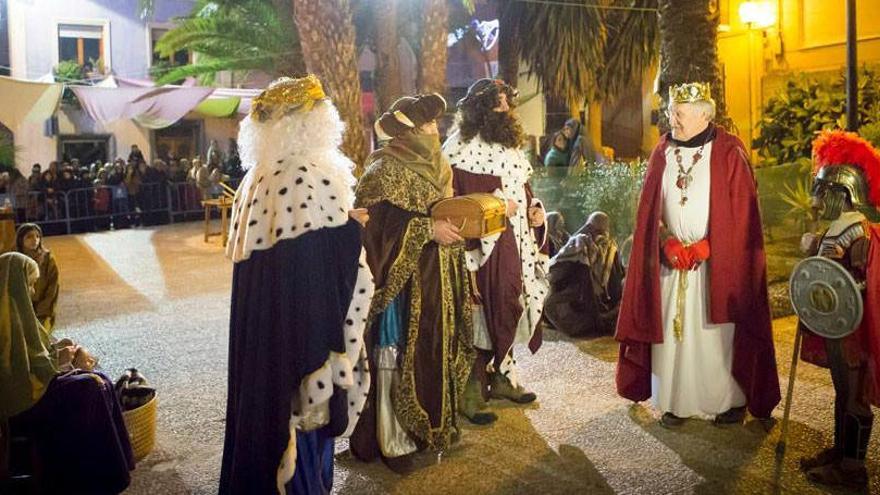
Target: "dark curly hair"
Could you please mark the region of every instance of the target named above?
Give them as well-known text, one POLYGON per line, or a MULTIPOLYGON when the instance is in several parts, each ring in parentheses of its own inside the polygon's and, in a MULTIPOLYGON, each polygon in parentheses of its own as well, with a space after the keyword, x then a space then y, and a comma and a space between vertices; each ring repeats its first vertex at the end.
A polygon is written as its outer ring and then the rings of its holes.
POLYGON ((488 143, 499 143, 506 147, 518 148, 524 143, 524 132, 521 124, 512 112, 497 112, 493 110, 500 104, 500 96, 502 92, 506 95, 509 107, 514 109, 515 90, 506 84, 489 80, 480 80, 470 88, 466 97, 459 102, 460 118, 459 127, 461 135, 464 141, 469 141, 478 135, 488 143), (491 81, 484 84, 483 81, 491 81))

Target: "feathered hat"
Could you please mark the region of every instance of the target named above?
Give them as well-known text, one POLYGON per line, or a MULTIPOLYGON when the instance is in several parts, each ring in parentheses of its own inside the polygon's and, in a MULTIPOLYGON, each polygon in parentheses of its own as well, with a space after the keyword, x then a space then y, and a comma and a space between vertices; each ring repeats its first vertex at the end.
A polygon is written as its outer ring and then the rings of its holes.
POLYGON ((825 130, 813 142, 813 174, 816 180, 839 184, 849 191, 853 206, 858 206, 866 202, 875 207, 880 206, 880 153, 868 142, 855 133, 838 130, 825 130))

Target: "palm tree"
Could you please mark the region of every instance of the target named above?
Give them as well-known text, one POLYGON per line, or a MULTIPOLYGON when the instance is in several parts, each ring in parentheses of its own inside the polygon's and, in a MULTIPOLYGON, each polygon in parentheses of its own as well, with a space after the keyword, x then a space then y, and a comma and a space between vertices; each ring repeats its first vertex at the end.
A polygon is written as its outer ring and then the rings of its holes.
POLYGON ((509 8, 512 3, 505 0, 497 0, 497 7, 499 19, 498 59, 499 67, 499 77, 512 86, 518 85, 520 54, 520 39, 518 31, 519 22, 518 16, 522 15, 521 10, 509 8))
POLYGON ((630 0, 626 9, 618 9, 608 1, 588 4, 581 0, 559 0, 550 4, 522 2, 504 2, 500 3, 500 47, 499 60, 503 77, 509 81, 516 81, 519 59, 527 64, 530 75, 535 76, 547 94, 568 104, 572 116, 578 116, 586 101, 590 103, 591 135, 595 143, 601 143, 601 110, 603 102, 614 98, 634 80, 642 75, 656 60, 659 40, 656 7, 657 0, 630 0))
POLYGON ((427 93, 435 92, 445 94, 446 87, 447 39, 449 32, 449 9, 448 0, 424 0, 422 7, 423 12, 419 56, 419 69, 417 85, 420 92, 427 93))
POLYGON ((168 68, 157 75, 157 83, 162 84, 193 76, 199 77, 204 84, 212 84, 217 73, 224 71, 261 71, 274 76, 284 75, 295 76, 304 74, 305 68, 297 32, 290 21, 285 19, 273 3, 266 0, 248 0, 219 2, 206 0, 198 0, 191 14, 179 20, 179 24, 167 33, 157 42, 156 49, 160 56, 169 57, 181 50, 189 50, 197 55, 191 64, 168 68))
POLYGON ((403 91, 400 77, 401 69, 398 45, 400 41, 398 29, 398 0, 372 0, 371 12, 374 25, 373 37, 376 57, 376 71, 375 91, 378 111, 381 112, 389 108, 394 101, 402 95, 403 91))
POLYGON ((733 122, 727 115, 717 53, 717 34, 720 16, 717 0, 659 0, 660 30, 660 49, 661 59, 659 79, 659 90, 662 101, 660 127, 662 132, 669 128, 665 113, 668 103, 668 89, 670 85, 686 82, 706 81, 711 83, 713 97, 717 105, 716 122, 728 126, 733 122))
POLYGON ((292 0, 295 24, 298 30, 301 47, 306 67, 308 71, 316 74, 322 81, 328 93, 332 98, 346 124, 346 128, 341 149, 359 166, 363 165, 367 152, 367 144, 361 107, 361 90, 358 76, 356 44, 351 2, 347 0, 292 0))

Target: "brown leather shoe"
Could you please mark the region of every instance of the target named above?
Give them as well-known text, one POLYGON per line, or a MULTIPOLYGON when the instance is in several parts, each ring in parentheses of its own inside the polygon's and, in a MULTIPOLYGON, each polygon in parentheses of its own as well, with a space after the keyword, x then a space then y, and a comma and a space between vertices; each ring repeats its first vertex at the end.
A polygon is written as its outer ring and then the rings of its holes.
POLYGON ((401 475, 407 475, 415 471, 416 468, 414 460, 415 454, 406 454, 398 457, 382 457, 382 460, 385 465, 394 472, 401 475))
POLYGON ((839 450, 832 448, 828 448, 811 457, 807 457, 801 458, 799 463, 802 471, 808 471, 815 468, 838 462, 842 459, 842 454, 839 450))
POLYGON ((686 419, 686 418, 679 417, 670 412, 665 412, 661 417, 659 421, 660 425, 667 428, 677 428, 683 425, 686 419))
POLYGON ((497 399, 506 399, 519 404, 526 404, 536 401, 536 394, 526 391, 522 385, 514 387, 508 378, 500 373, 492 373, 490 385, 490 397, 497 399))
POLYGON ((745 418, 746 410, 746 406, 738 407, 731 408, 727 411, 716 416, 712 422, 716 425, 724 425, 741 424, 745 418))
POLYGON ((806 473, 808 479, 812 482, 828 486, 839 486, 854 490, 864 490, 867 486, 867 469, 863 466, 855 468, 844 469, 841 462, 835 462, 827 465, 817 467, 810 470, 806 473))

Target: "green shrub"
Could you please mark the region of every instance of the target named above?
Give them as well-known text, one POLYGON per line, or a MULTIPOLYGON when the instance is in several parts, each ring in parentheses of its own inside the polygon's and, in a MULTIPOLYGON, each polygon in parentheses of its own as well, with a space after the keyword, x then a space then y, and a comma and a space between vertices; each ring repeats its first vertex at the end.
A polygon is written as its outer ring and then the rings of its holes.
POLYGON ((607 165, 593 164, 577 175, 568 176, 568 168, 537 167, 531 182, 535 195, 543 201, 547 211, 560 211, 565 219, 567 228, 572 232, 580 228, 590 213, 600 210, 608 214, 611 219, 612 232, 620 244, 633 233, 638 202, 648 162, 636 161, 634 162, 615 162, 607 165))
MULTIPOLYGON (((753 142, 753 147, 757 148, 763 165, 776 165, 796 162, 800 159, 810 159, 812 142, 816 134, 824 129, 846 128, 845 107, 845 78, 843 74, 835 78, 823 78, 800 74, 786 81, 784 89, 764 106, 762 119, 759 123, 759 135, 753 142)), ((869 126, 880 123, 880 76, 873 70, 863 67, 859 72, 859 118, 862 125, 869 126)))
MULTIPOLYGON (((67 60, 59 63, 53 70, 53 72, 56 82, 82 84, 86 77, 84 67, 75 62, 67 60)), ((78 105, 78 100, 73 92, 66 85, 62 94, 62 102, 67 104, 78 105)))
POLYGON ((15 166, 15 161, 16 155, 19 149, 9 138, 4 137, 0 137, 0 172, 15 166))

